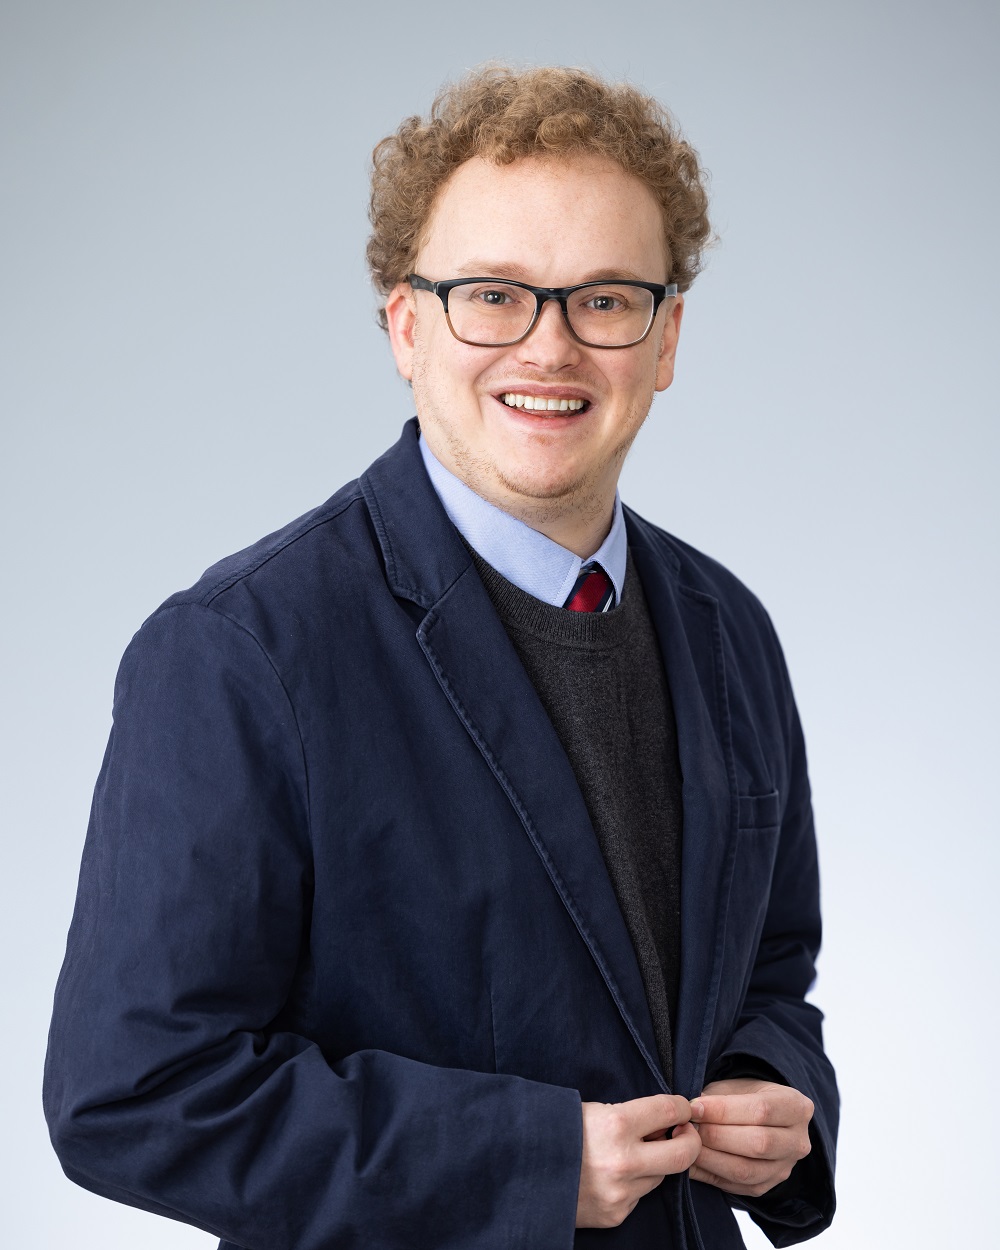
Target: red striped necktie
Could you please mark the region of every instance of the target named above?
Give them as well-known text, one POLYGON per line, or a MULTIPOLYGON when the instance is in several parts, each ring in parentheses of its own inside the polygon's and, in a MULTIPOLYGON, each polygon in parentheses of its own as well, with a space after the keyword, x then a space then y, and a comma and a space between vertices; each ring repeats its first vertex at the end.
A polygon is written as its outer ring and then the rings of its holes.
POLYGON ((615 594, 613 583, 600 565, 594 562, 583 566, 564 607, 572 611, 591 612, 606 612, 614 606, 615 594))

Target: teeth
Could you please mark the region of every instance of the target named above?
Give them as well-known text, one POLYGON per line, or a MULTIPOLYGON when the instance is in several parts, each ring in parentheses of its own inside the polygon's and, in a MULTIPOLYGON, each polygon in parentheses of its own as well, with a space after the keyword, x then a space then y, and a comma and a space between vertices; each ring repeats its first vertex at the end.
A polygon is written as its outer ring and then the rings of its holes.
POLYGON ((585 401, 578 399, 536 397, 529 394, 513 393, 505 393, 502 397, 504 403, 509 406, 534 411, 560 412, 573 411, 578 411, 584 407, 585 401))

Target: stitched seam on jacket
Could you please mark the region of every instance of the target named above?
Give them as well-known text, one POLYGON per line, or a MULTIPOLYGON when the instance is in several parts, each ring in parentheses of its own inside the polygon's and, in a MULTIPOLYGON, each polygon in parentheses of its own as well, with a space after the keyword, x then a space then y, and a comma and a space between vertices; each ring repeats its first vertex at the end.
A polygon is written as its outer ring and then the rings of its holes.
POLYGON ((720 893, 719 909, 721 921, 717 928, 710 985, 711 1000, 707 1004, 698 1044, 697 1063, 700 1071, 707 1063, 711 1041, 711 1034, 717 1007, 722 965, 728 928, 730 902, 736 851, 735 829, 738 824, 738 790, 733 757, 732 730, 728 701, 725 697, 725 678, 719 603, 713 596, 681 584, 679 591, 693 601, 710 608, 713 646, 713 691, 719 715, 724 747, 727 780, 729 785, 729 827, 727 834, 729 840, 722 884, 724 898, 720 893))
POLYGON ((243 579, 258 571, 276 556, 280 554, 295 542, 309 534, 315 529, 334 520, 350 506, 360 501, 362 497, 359 491, 350 497, 332 513, 316 519, 308 525, 290 535, 276 547, 264 553, 255 561, 250 561, 231 575, 222 579, 207 590, 203 594, 197 601, 203 606, 211 606, 212 600, 243 579))
MULTIPOLYGON (((359 481, 360 490, 386 557, 386 570, 389 576, 393 593, 402 593, 427 610, 436 601, 422 586, 412 586, 401 581, 396 555, 375 490, 367 473, 359 481)), ((441 592, 441 599, 473 566, 470 559, 469 565, 459 570, 454 579, 441 592)))

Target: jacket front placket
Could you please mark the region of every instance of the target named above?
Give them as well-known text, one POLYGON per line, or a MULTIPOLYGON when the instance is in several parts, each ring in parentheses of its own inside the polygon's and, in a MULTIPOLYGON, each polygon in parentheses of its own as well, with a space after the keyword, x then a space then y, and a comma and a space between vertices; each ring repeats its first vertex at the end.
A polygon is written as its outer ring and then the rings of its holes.
POLYGON ((630 545, 659 640, 675 712, 682 779, 681 964, 678 996, 679 1008, 674 1037, 675 1088, 690 1098, 701 1092, 708 1062, 723 967, 729 895, 733 868, 738 807, 718 600, 685 584, 676 555, 642 521, 627 512, 630 545))

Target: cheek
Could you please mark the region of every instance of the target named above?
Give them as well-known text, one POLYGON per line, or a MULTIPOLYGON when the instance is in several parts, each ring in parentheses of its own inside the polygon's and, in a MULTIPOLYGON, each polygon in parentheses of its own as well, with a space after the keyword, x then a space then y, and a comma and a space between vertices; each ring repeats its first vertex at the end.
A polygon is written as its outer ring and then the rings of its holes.
POLYGON ((467 372, 462 357, 461 346, 450 334, 446 328, 442 330, 437 324, 427 328, 418 323, 414 337, 414 354, 415 368, 424 378, 431 379, 439 378, 453 384, 459 383, 467 372))
POLYGON ((658 377, 657 360, 650 355, 639 367, 623 362, 624 367, 610 372, 609 381, 614 395, 618 398, 620 409, 628 412, 630 416, 644 417, 655 394, 658 377))
POLYGON ((437 341, 433 333, 414 337, 412 386, 415 409, 425 426, 434 426, 446 433, 446 437, 466 439, 472 436, 480 415, 474 387, 481 371, 481 362, 466 359, 461 345, 455 342, 453 351, 451 336, 445 345, 437 341))
POLYGON ((429 409, 437 409, 440 405, 439 397, 445 395, 454 389, 447 370, 443 365, 440 351, 436 349, 432 334, 418 334, 414 336, 413 355, 412 383, 419 410, 421 405, 429 409))

